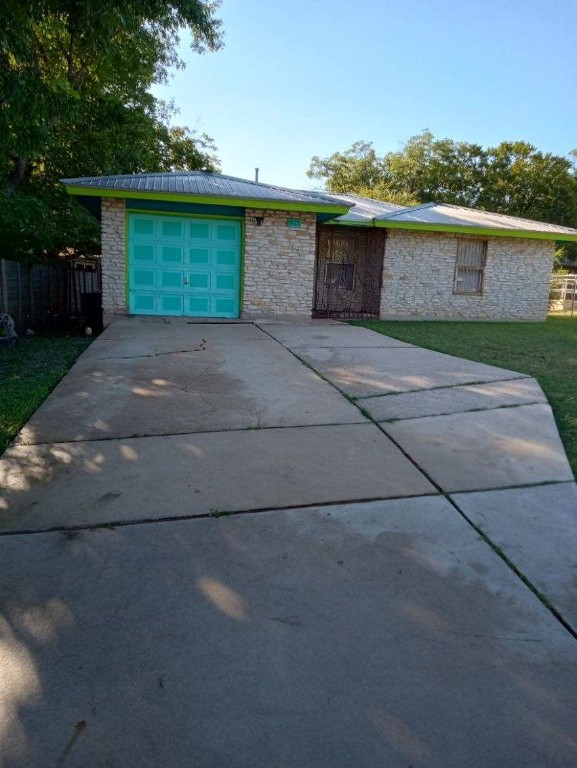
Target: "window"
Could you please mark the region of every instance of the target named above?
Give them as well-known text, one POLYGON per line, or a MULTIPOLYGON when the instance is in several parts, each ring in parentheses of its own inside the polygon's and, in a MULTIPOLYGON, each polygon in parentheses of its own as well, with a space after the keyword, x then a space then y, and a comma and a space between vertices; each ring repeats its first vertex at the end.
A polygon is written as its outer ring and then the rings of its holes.
POLYGON ((326 265, 326 277, 327 285, 332 286, 351 291, 354 290, 354 274, 355 268, 354 264, 328 262, 326 265))
POLYGON ((458 243, 454 280, 453 293, 463 295, 482 295, 483 291, 484 270, 486 265, 487 241, 481 240, 466 240, 458 240, 458 243))

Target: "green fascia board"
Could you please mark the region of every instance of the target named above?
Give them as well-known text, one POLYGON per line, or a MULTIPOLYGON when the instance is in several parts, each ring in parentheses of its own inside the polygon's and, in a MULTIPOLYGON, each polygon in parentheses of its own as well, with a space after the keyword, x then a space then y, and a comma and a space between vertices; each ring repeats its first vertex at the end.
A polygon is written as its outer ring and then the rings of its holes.
POLYGON ((577 242, 577 234, 568 234, 506 229, 488 228, 451 225, 438 225, 409 222, 397 222, 389 220, 375 220, 375 226, 390 229, 397 229, 430 232, 441 232, 476 235, 487 237, 504 237, 556 241, 577 242))
POLYGON ((374 220, 357 221, 347 220, 341 221, 337 220, 333 220, 329 222, 331 226, 354 227, 360 227, 364 228, 375 227, 376 225, 374 220))
POLYGON ((85 187, 65 185, 67 192, 72 195, 102 197, 100 198, 135 199, 143 199, 173 202, 185 202, 199 204, 230 206, 266 210, 276 210, 317 213, 330 212, 336 216, 344 214, 349 211, 350 206, 342 206, 323 204, 251 199, 244 199, 212 196, 208 197, 169 193, 164 193, 145 191, 100 189, 92 187, 85 187))
POLYGON ((389 220, 374 220, 362 222, 358 221, 341 221, 335 220, 330 222, 330 226, 336 226, 372 227, 430 232, 446 232, 467 235, 505 237, 548 240, 555 242, 577 242, 577 235, 557 233, 538 232, 534 231, 475 227, 452 225, 439 225, 410 222, 397 222, 389 220))

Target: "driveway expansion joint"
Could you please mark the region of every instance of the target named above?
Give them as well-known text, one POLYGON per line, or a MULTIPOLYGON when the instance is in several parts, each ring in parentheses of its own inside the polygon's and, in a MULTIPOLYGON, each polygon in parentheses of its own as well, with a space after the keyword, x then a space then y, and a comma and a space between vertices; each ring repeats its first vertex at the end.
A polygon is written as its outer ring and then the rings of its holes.
POLYGON ((328 423, 324 422, 316 423, 289 425, 257 425, 244 427, 200 430, 182 432, 150 433, 96 437, 77 438, 35 442, 25 441, 10 444, 10 448, 37 446, 62 445, 70 443, 91 443, 149 439, 168 437, 180 437, 230 433, 231 434, 255 431, 309 429, 321 427, 373 426, 374 422, 364 416, 356 422, 338 422, 328 423))
POLYGON ((42 529, 27 529, 0 531, 0 539, 15 536, 32 536, 38 534, 49 534, 56 533, 67 534, 105 529, 112 530, 116 528, 166 523, 181 521, 192 521, 211 519, 218 520, 225 518, 247 515, 272 513, 282 511, 304 511, 312 509, 327 509, 349 505, 377 502, 402 501, 409 499, 426 498, 437 498, 442 494, 434 493, 419 493, 408 496, 403 495, 368 497, 324 502, 313 502, 304 504, 272 506, 236 510, 226 509, 213 509, 205 513, 164 516, 122 520, 111 522, 101 522, 64 526, 53 526, 42 529))
MULTIPOLYGON (((302 363, 327 382, 352 404, 356 406, 365 417, 378 427, 381 431, 448 502, 455 510, 476 532, 490 548, 534 595, 551 614, 569 633, 577 641, 577 631, 571 625, 552 604, 547 597, 511 560, 498 545, 493 542, 486 533, 469 518, 451 497, 451 493, 456 491, 447 491, 432 478, 429 474, 386 430, 383 422, 377 422, 358 400, 368 399, 361 397, 353 397, 345 393, 332 381, 317 371, 312 364, 300 357, 297 351, 291 349, 277 339, 274 339, 302 363)), ((434 388, 438 389, 449 389, 458 386, 474 386, 468 382, 434 388)), ((511 379, 500 380, 501 383, 523 379, 531 379, 529 375, 519 375, 511 379)), ((547 484, 556 484, 560 482, 572 482, 568 481, 555 481, 535 483, 535 487, 547 484)), ((476 384, 492 384, 497 382, 485 380, 476 384)), ((485 490, 503 490, 503 486, 492 489, 481 489, 485 490)), ((430 389, 411 390, 411 393, 415 391, 430 391, 430 389)), ((512 487, 528 487, 526 483, 512 487)), ((406 393, 386 393, 389 395, 406 393)), ((483 411, 496 409, 478 409, 483 411)))
POLYGON ((543 399, 538 401, 529 401, 520 403, 504 404, 491 407, 486 407, 470 408, 464 411, 450 411, 439 413, 431 413, 422 415, 401 417, 385 419, 381 419, 376 423, 383 424, 394 424, 399 422, 412 421, 423 419, 432 419, 441 417, 452 416, 458 413, 478 413, 488 411, 495 411, 507 409, 512 409, 532 405, 541 405, 545 403, 543 399))
POLYGON ((379 398, 401 396, 412 394, 425 393, 441 390, 479 386, 488 386, 496 384, 506 384, 510 382, 533 378, 528 375, 520 375, 509 379, 471 381, 452 384, 434 386, 393 392, 387 392, 364 395, 352 396, 348 396, 352 401, 379 398))
POLYGON ((444 494, 445 497, 463 518, 476 532, 485 542, 503 561, 521 581, 535 596, 574 639, 577 640, 577 628, 573 627, 555 607, 545 593, 540 590, 516 565, 500 546, 493 541, 480 525, 476 524, 459 506, 448 494, 444 494))

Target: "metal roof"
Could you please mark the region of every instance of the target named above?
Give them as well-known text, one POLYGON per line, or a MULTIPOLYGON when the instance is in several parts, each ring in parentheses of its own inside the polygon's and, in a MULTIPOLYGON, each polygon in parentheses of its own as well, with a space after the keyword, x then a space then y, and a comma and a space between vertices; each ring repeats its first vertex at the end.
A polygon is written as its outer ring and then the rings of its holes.
POLYGON ((373 220, 381 216, 385 216, 392 213, 405 211, 406 207, 396 204, 372 199, 364 197, 351 193, 331 193, 331 196, 336 198, 352 206, 348 213, 338 217, 339 222, 366 224, 372 224, 373 220))
POLYGON ((447 204, 439 204, 433 202, 374 217, 376 221, 392 221, 401 223, 466 227, 489 229, 533 232, 564 235, 577 235, 577 229, 501 214, 447 204))
POLYGON ((78 189, 92 189, 113 192, 125 193, 129 192, 170 194, 199 197, 213 197, 235 199, 312 204, 343 208, 343 202, 327 194, 313 193, 285 188, 206 171, 147 173, 60 179, 64 185, 78 189))
POLYGON ((271 208, 277 203, 293 210, 295 205, 302 205, 304 210, 326 211, 337 217, 331 222, 335 224, 402 228, 404 224, 433 231, 455 226, 466 233, 467 229, 489 231, 494 230, 498 234, 522 237, 522 233, 552 240, 577 239, 577 229, 459 206, 434 202, 408 207, 373 199, 350 193, 328 193, 310 190, 296 190, 206 171, 147 173, 62 179, 69 192, 77 195, 114 196, 116 192, 119 197, 175 195, 181 198, 208 198, 235 201, 245 205, 254 202, 256 207, 271 208))
POLYGON ((469 229, 489 231, 494 229, 496 234, 515 233, 532 233, 536 236, 552 240, 577 239, 577 229, 501 214, 453 205, 432 202, 409 207, 372 199, 349 193, 332 193, 332 196, 352 205, 349 211, 333 220, 331 224, 344 224, 364 226, 378 226, 387 227, 388 223, 396 228, 402 228, 405 223, 409 229, 413 225, 434 231, 443 231, 443 227, 460 228, 465 233, 469 229))

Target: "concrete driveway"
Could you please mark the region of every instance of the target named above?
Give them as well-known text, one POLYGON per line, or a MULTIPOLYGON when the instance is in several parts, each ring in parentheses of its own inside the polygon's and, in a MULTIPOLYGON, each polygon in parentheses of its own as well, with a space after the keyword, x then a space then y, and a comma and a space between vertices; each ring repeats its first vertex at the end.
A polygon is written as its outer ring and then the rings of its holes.
POLYGON ((571 766, 577 763, 576 584, 577 492, 549 408, 537 384, 525 376, 423 350, 368 331, 331 322, 203 324, 132 319, 115 323, 93 344, 38 411, 0 461, 0 671, 0 766, 193 766, 202 768, 400 766, 571 766))

